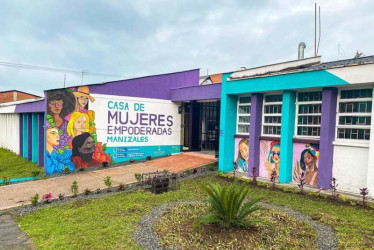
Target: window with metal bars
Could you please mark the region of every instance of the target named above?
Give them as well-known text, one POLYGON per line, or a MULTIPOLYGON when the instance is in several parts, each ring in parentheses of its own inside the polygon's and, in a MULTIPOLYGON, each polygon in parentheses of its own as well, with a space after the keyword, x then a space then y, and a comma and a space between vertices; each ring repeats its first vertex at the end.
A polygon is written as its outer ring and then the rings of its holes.
POLYGON ((251 97, 249 96, 243 96, 238 98, 237 117, 237 134, 248 135, 249 135, 250 120, 251 108, 251 97))
POLYGON ((280 135, 281 129, 282 107, 282 94, 278 94, 276 95, 265 95, 264 99, 263 110, 263 121, 262 134, 265 135, 276 135, 276 136, 280 135))

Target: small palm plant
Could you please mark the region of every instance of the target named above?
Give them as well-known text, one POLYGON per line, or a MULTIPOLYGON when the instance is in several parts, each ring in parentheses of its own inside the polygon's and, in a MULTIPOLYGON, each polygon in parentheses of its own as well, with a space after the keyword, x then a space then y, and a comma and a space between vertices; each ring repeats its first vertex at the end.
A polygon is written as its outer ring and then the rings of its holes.
POLYGON ((247 219, 248 216, 261 208, 255 204, 263 198, 255 198, 245 202, 245 198, 249 192, 249 188, 244 185, 238 185, 236 181, 233 184, 224 186, 217 184, 210 184, 202 187, 204 191, 208 194, 208 202, 210 205, 210 210, 207 214, 202 215, 197 223, 210 224, 216 223, 224 227, 233 226, 250 226, 256 223, 263 222, 263 219, 247 219))

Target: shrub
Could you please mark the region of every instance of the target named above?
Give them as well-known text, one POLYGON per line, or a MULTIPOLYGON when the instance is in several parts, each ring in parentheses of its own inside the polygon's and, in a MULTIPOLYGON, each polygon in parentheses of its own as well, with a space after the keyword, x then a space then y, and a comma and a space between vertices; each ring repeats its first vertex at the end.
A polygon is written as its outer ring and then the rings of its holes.
POLYGON ((344 194, 339 194, 338 199, 343 202, 347 202, 348 200, 347 196, 343 195, 344 194))
POLYGON ((222 226, 249 226, 255 223, 264 221, 260 219, 246 219, 250 214, 260 209, 260 207, 255 204, 262 199, 260 198, 254 198, 244 203, 245 198, 249 192, 249 188, 245 185, 238 185, 236 181, 233 184, 224 186, 217 184, 211 184, 201 187, 208 195, 208 202, 210 205, 210 211, 200 217, 198 224, 201 223, 209 224, 216 223, 222 226))
POLYGON ((209 171, 215 171, 216 169, 216 167, 214 163, 212 163, 208 165, 207 168, 209 171))
POLYGON ((3 180, 4 185, 9 185, 10 183, 10 178, 6 177, 4 177, 3 180))
POLYGON ((102 167, 104 167, 104 168, 108 166, 109 163, 105 161, 103 162, 102 163, 102 167))
POLYGON ((187 169, 185 172, 185 174, 188 176, 192 174, 190 173, 192 173, 190 169, 187 169))
POLYGON ((32 177, 38 177, 41 173, 41 171, 39 170, 35 170, 31 172, 32 177))
POLYGON ((253 167, 252 170, 252 181, 255 185, 257 183, 256 176, 256 167, 253 167))
POLYGON ((142 174, 140 173, 135 173, 134 175, 136 180, 139 182, 143 181, 142 180, 142 174))
POLYGON ((50 202, 52 198, 52 194, 49 192, 48 194, 44 194, 42 197, 43 201, 46 203, 50 203, 50 202))
POLYGON ((331 187, 332 194, 335 198, 337 195, 337 188, 338 184, 336 183, 337 179, 333 177, 331 180, 330 189, 331 187))
POLYGON ((118 191, 124 191, 125 190, 125 186, 124 183, 120 183, 118 187, 117 188, 118 191))
POLYGON ((58 198, 60 201, 64 200, 65 196, 65 195, 60 193, 58 196, 58 198))
POLYGON ((271 172, 271 176, 270 180, 272 184, 271 187, 272 190, 275 190, 275 187, 277 174, 276 170, 274 170, 271 172))
POLYGON ((35 206, 37 205, 39 198, 39 194, 37 193, 33 196, 32 196, 30 200, 32 205, 35 206))
POLYGON ((111 177, 110 176, 106 176, 105 180, 104 178, 104 183, 108 188, 108 192, 112 191, 111 190, 112 184, 111 177))
POLYGON ((86 195, 89 195, 91 192, 92 191, 88 188, 87 187, 84 191, 85 196, 86 195))
POLYGON ((97 194, 100 194, 101 193, 101 189, 99 188, 97 188, 96 191, 97 194))
POLYGON ((69 170, 68 166, 64 166, 63 171, 65 174, 69 174, 70 172, 70 168, 69 170))
POLYGON ((78 187, 77 181, 73 181, 72 185, 71 186, 71 190, 73 194, 73 197, 76 197, 78 193, 79 185, 78 187))

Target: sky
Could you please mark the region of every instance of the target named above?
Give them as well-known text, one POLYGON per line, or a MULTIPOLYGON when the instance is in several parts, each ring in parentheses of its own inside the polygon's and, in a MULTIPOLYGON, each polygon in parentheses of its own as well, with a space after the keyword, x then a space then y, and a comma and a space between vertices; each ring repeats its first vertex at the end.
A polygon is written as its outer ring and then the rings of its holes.
MULTIPOLYGON (((297 59, 298 44, 302 41, 306 43, 305 57, 312 57, 314 53, 314 1, 274 0, 255 1, 243 0, 239 1, 201 0, 137 0, 125 1, 105 0, 101 1, 77 0, 0 0, 0 91, 10 90, 14 89, 43 96, 43 90, 88 84, 174 72, 200 68, 200 75, 234 71, 244 67, 248 68, 297 59), (51 71, 5 66, 9 63, 61 69, 66 69, 70 71, 51 71)), ((353 58, 357 50, 367 56, 374 55, 374 5, 372 0, 325 0, 317 3, 321 8, 321 35, 318 55, 322 56, 322 62, 353 58)))

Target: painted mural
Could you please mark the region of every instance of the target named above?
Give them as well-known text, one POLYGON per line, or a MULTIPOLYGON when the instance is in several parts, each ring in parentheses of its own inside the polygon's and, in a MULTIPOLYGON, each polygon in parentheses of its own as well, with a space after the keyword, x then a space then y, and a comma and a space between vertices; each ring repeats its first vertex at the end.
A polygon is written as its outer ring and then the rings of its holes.
POLYGON ((77 169, 100 165, 104 162, 113 162, 110 155, 104 152, 106 146, 97 140, 95 124, 95 112, 89 109, 89 103, 95 102, 95 98, 91 96, 87 86, 80 86, 82 87, 51 91, 47 93, 46 139, 46 159, 45 170, 46 174, 59 173, 67 170, 72 171, 77 169))
POLYGON ((47 92, 46 142, 46 159, 45 170, 46 174, 59 173, 67 169, 71 171, 100 165, 104 162, 113 163, 127 161, 131 159, 143 159, 149 156, 153 157, 169 155, 180 152, 180 117, 178 113, 178 106, 170 101, 154 99, 106 95, 90 93, 89 87, 85 86, 51 91, 47 92))
POLYGON ((293 160, 294 164, 293 169, 293 181, 300 183, 300 178, 304 178, 307 185, 317 186, 318 182, 318 173, 319 151, 319 144, 309 144, 295 143, 293 150, 293 156, 294 156, 293 160))
POLYGON ((280 179, 279 178, 280 155, 280 142, 278 141, 269 141, 261 140, 260 143, 260 161, 259 176, 261 177, 270 179, 271 175, 271 174, 275 169, 276 173, 276 180, 280 179))
POLYGON ((235 141, 235 161, 237 164, 237 171, 242 172, 248 172, 248 168, 249 164, 248 159, 249 161, 249 139, 247 138, 236 138, 235 141))

